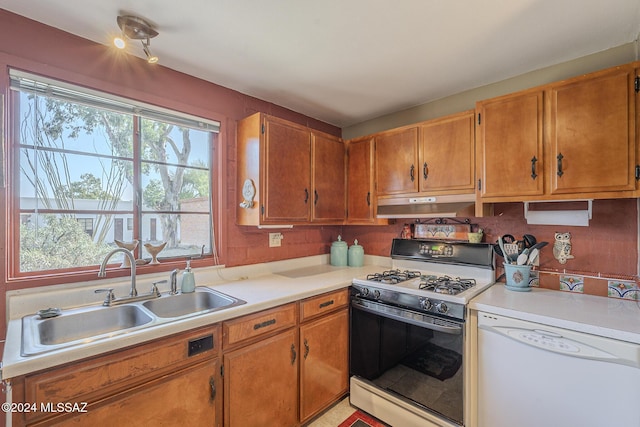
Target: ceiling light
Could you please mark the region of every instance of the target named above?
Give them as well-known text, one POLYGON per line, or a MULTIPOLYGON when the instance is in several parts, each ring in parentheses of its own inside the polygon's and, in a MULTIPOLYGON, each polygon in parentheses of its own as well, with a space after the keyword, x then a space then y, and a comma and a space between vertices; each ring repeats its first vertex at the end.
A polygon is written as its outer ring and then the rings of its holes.
POLYGON ((151 53, 149 40, 147 40, 147 42, 142 41, 143 49, 144 52, 147 57, 147 62, 151 64, 154 64, 158 62, 159 58, 151 53))
POLYGON ((126 45, 126 39, 137 40, 141 40, 144 52, 149 63, 154 63, 158 62, 158 57, 152 54, 150 50, 150 39, 157 36, 159 34, 153 27, 153 26, 142 18, 130 15, 117 16, 117 22, 123 35, 114 39, 114 45, 120 49, 123 49, 126 45))
POLYGON ((124 36, 120 37, 115 37, 114 40, 114 45, 119 49, 123 49, 126 47, 126 43, 125 38, 124 36))

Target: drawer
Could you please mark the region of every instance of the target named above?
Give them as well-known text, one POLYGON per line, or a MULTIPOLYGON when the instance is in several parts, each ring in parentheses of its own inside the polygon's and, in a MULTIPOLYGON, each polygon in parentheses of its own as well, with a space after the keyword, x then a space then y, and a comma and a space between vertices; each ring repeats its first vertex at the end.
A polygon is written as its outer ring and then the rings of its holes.
POLYGON ((295 326, 297 323, 297 304, 293 303, 282 306, 223 322, 223 348, 227 348, 236 344, 258 337, 263 336, 295 326))
POLYGON ((349 292, 348 288, 327 293, 300 301, 300 322, 313 318, 327 312, 330 312, 348 305, 349 299, 349 292))

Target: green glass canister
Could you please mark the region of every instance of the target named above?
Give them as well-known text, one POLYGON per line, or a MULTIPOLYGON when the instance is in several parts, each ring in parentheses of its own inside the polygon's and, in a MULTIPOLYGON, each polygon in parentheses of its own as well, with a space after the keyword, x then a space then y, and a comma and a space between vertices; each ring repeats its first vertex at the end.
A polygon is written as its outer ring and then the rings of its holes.
POLYGON ((331 246, 331 265, 336 266, 347 266, 348 258, 348 252, 347 243, 342 240, 339 234, 338 240, 333 242, 331 246))
POLYGON ((362 267, 364 263, 364 250, 362 246, 357 244, 359 240, 355 239, 354 244, 349 247, 348 252, 348 265, 351 267, 362 267))

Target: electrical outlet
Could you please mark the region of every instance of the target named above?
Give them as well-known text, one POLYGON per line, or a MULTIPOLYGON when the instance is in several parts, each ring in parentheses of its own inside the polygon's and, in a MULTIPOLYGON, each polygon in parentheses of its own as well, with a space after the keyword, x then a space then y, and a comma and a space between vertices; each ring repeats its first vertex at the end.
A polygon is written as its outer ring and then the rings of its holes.
POLYGON ((282 233, 269 233, 269 247, 281 247, 281 241, 283 237, 282 233))

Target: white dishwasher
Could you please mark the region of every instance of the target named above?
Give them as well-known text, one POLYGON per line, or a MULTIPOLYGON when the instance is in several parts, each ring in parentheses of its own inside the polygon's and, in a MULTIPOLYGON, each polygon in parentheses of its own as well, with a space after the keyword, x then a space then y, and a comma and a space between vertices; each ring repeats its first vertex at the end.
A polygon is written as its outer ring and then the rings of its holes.
POLYGON ((554 426, 607 427, 640 427, 640 345, 487 313, 478 312, 478 427, 550 427, 554 426))

